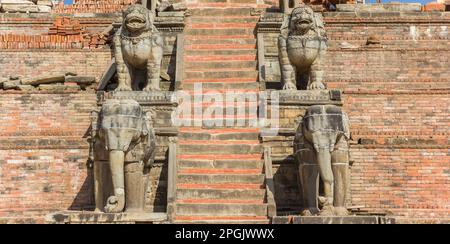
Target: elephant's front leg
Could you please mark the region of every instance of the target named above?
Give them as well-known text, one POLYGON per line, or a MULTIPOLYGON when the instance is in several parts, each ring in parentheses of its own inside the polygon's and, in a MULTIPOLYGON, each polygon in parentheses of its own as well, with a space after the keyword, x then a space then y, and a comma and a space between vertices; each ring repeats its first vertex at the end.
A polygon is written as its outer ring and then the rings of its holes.
POLYGON ((349 181, 349 161, 348 142, 342 137, 336 145, 336 150, 332 152, 332 166, 335 180, 334 191, 334 201, 335 211, 336 215, 344 216, 349 214, 346 207, 346 199, 349 181))
POLYGON ((334 201, 334 178, 331 163, 331 156, 330 149, 326 147, 320 147, 317 151, 317 161, 319 165, 319 170, 324 186, 325 201, 322 209, 319 215, 329 216, 334 214, 333 199, 334 201))
POLYGON ((126 207, 125 212, 141 212, 144 210, 145 192, 145 188, 143 170, 144 172, 144 166, 142 162, 136 161, 138 162, 125 162, 125 177, 126 199, 126 207))
POLYGON ((110 213, 115 213, 122 212, 125 206, 125 197, 124 174, 124 160, 125 152, 118 150, 112 150, 109 154, 110 165, 113 185, 114 191, 114 195, 109 197, 107 201, 107 205, 105 207, 105 212, 110 213))
POLYGON ((319 213, 318 204, 318 185, 319 175, 318 166, 315 164, 304 163, 300 163, 299 168, 299 172, 301 183, 300 181, 303 197, 303 208, 302 215, 307 216, 315 215, 319 213))
POLYGON ((95 205, 95 212, 102 212, 102 211, 104 207, 104 195, 103 172, 104 162, 100 161, 94 161, 93 170, 94 168, 94 185, 95 205))

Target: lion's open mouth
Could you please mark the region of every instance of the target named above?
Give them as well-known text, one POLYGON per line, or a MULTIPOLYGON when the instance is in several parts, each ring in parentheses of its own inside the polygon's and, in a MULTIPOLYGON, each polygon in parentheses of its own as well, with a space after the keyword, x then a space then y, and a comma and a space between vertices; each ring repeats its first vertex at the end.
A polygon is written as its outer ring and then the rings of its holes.
POLYGON ((142 18, 137 16, 129 16, 126 21, 127 27, 135 29, 143 28, 141 27, 145 26, 145 19, 142 18))
POLYGON ((312 21, 308 19, 303 19, 296 21, 296 24, 310 24, 312 21))

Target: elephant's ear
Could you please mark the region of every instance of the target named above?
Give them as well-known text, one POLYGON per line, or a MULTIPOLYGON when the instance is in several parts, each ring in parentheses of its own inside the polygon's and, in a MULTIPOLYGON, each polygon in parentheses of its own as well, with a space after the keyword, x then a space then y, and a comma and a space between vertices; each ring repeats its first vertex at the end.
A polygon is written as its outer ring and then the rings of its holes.
POLYGON ((146 167, 150 167, 153 165, 155 156, 156 148, 156 136, 154 130, 152 120, 153 115, 154 117, 154 111, 148 111, 144 116, 142 132, 143 132, 145 146, 144 163, 146 167))
POLYGON ((343 123, 344 135, 347 140, 350 140, 351 136, 350 129, 349 119, 347 114, 343 112, 342 113, 343 123))
POLYGON ((299 116, 297 120, 298 120, 297 125, 298 125, 295 133, 294 142, 294 152, 298 152, 296 151, 304 147, 303 132, 303 116, 299 116))

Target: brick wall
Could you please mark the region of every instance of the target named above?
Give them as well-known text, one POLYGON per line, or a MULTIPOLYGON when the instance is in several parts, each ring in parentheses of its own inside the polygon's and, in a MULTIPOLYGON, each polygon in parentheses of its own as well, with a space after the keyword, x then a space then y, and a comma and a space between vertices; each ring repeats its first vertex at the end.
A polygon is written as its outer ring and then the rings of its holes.
POLYGON ((99 80, 111 60, 111 53, 108 49, 96 51, 79 49, 79 50, 44 49, 28 50, 19 50, 9 49, 9 50, 0 50, 0 77, 8 77, 12 75, 18 75, 28 77, 45 73, 54 73, 58 74, 62 72, 74 72, 80 75, 95 76, 99 80))
POLYGON ((0 222, 42 222, 45 214, 52 211, 64 209, 76 209, 89 208, 92 202, 89 172, 87 168, 88 144, 84 136, 89 125, 90 112, 96 105, 95 95, 91 92, 86 92, 55 94, 41 92, 31 93, 7 92, 3 91, 0 95, 1 112, 0 119, 0 174, 1 178, 0 187, 0 222))

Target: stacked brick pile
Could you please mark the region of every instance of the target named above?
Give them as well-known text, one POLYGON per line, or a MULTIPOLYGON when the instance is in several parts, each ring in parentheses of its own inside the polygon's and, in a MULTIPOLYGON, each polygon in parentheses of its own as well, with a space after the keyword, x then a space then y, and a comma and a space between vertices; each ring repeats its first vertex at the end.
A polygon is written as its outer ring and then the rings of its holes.
POLYGON ((50 0, 32 0, 34 1, 28 0, 0 0, 0 12, 13 13, 49 13, 51 10, 53 6, 53 2, 50 0))
POLYGON ((100 1, 94 0, 79 0, 74 2, 74 4, 70 5, 65 5, 62 3, 54 7, 53 12, 58 13, 116 13, 120 12, 123 6, 132 4, 137 2, 139 0, 104 0, 100 1))
MULTIPOLYGON (((446 3, 445 3, 442 1, 436 1, 438 2, 433 2, 427 3, 427 4, 423 6, 423 11, 445 11, 446 7, 446 3)), ((450 1, 446 1, 448 2, 447 5, 450 5, 450 1)))
POLYGON ((8 34, 0 35, 0 49, 82 49, 80 48, 89 49, 93 49, 101 47, 105 45, 107 38, 101 34, 87 34, 78 20, 73 19, 66 17, 57 17, 52 27, 51 26, 47 35, 8 34))

